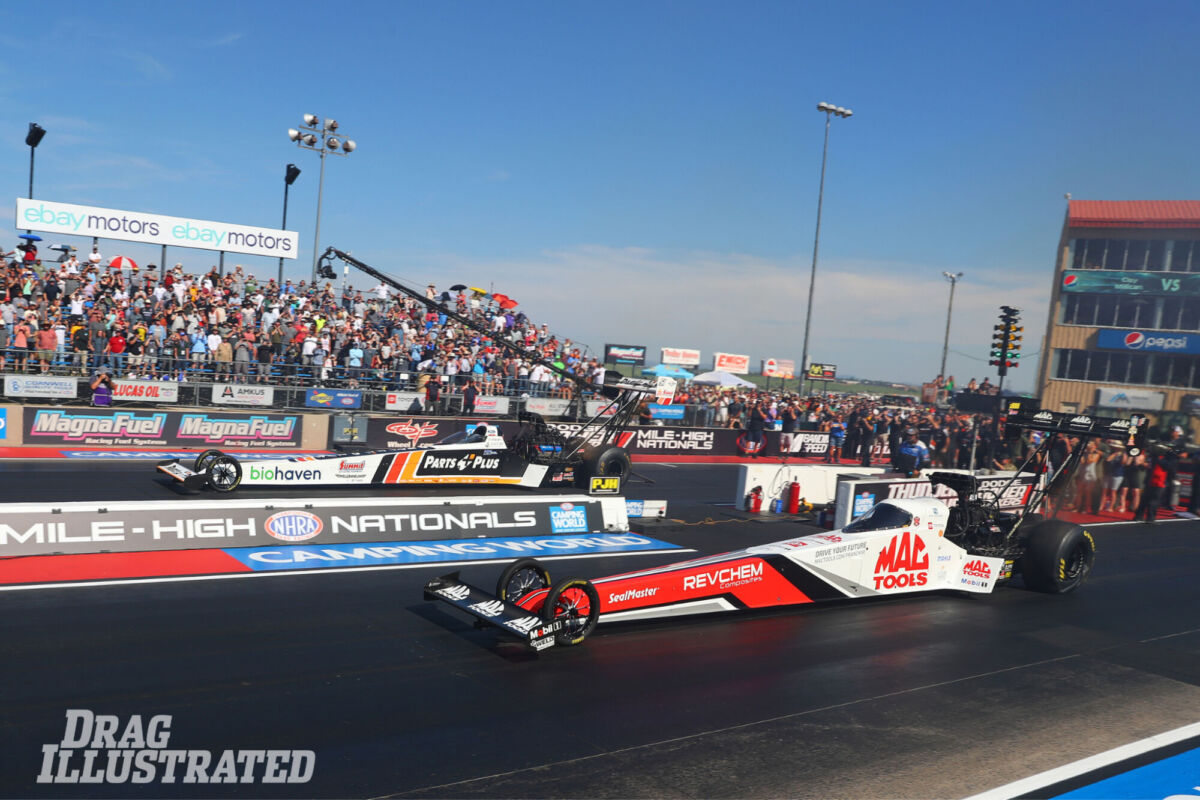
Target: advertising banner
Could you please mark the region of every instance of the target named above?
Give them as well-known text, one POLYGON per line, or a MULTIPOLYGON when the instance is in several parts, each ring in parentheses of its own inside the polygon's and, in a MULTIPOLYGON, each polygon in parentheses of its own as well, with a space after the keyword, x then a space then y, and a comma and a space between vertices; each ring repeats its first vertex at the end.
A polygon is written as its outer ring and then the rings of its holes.
POLYGON ((348 390, 317 388, 307 389, 305 400, 306 407, 333 409, 358 409, 362 408, 363 394, 360 390, 348 390))
POLYGON ((75 378, 59 377, 48 377, 4 376, 4 394, 9 397, 76 398, 78 390, 78 382, 75 378))
POLYGON ((176 403, 179 399, 179 384, 172 381, 114 380, 114 386, 112 395, 114 400, 133 402, 168 403, 176 403))
MULTIPOLYGON (((91 503, 66 503, 40 509, 30 504, 6 504, 0 517, 0 557, 58 553, 118 552, 206 548, 231 548, 291 545, 332 545, 412 539, 474 539, 479 536, 542 537, 552 534, 590 534, 610 532, 606 528, 605 500, 578 495, 510 498, 491 497, 483 505, 451 506, 437 498, 374 499, 371 504, 302 500, 280 504, 278 500, 256 507, 240 503, 183 503, 164 501, 104 505, 104 512, 91 503)), ((510 548, 514 558, 531 551, 552 552, 555 546, 529 544, 510 548)), ((606 520, 620 528, 618 518, 606 520)))
POLYGON ((657 378, 655 390, 655 397, 658 404, 663 405, 668 405, 672 403, 677 389, 677 381, 673 378, 662 376, 657 378))
POLYGON ((7 439, 7 408, 0 408, 0 440, 7 439))
POLYGON ((417 392, 389 392, 386 396, 386 410, 397 411, 407 414, 422 413, 424 410, 425 394, 417 392))
MULTIPOLYGON (((838 485, 834 527, 840 528, 864 514, 877 503, 885 500, 934 496, 953 508, 957 503, 957 495, 944 485, 933 486, 927 478, 845 481, 838 485)), ((991 477, 978 476, 978 497, 990 498, 997 497, 999 509, 1003 511, 1015 511, 1023 508, 1025 499, 1038 476, 1030 474, 1019 474, 1014 481, 1011 474, 991 477)))
POLYGON ((648 405, 652 419, 675 420, 682 420, 684 417, 685 409, 685 405, 675 404, 666 405, 655 403, 648 405))
POLYGON ((24 415, 24 442, 32 446, 118 447, 200 448, 262 448, 297 449, 301 446, 302 430, 301 418, 297 415, 249 415, 222 413, 186 413, 178 411, 140 411, 96 408, 80 409, 57 407, 26 407, 24 415))
POLYGON ((585 402, 585 413, 588 418, 593 418, 602 413, 606 417, 614 416, 619 406, 607 400, 590 400, 585 402))
POLYGON ((822 380, 831 381, 836 379, 836 365, 828 364, 818 364, 814 363, 809 365, 807 372, 807 378, 810 380, 822 380))
POLYGON ((1097 347, 1103 349, 1184 354, 1200 354, 1200 334, 1195 334, 1155 331, 1151 330, 1101 329, 1097 335, 1097 347))
POLYGON ((637 345, 606 344, 604 363, 645 365, 646 347, 637 345))
POLYGON ((273 395, 274 391, 273 387, 266 385, 242 384, 225 384, 220 383, 212 385, 211 396, 213 404, 230 405, 240 405, 266 407, 272 406, 274 401, 273 395))
POLYGON ((699 366, 701 355, 700 351, 696 349, 676 348, 665 347, 660 349, 660 363, 664 364, 684 366, 699 366))
POLYGON ((1152 272, 1129 272, 1117 270, 1070 270, 1063 273, 1061 286, 1063 291, 1069 293, 1091 293, 1152 296, 1200 296, 1200 274, 1152 272))
POLYGON ((714 370, 728 372, 734 374, 745 374, 749 373, 749 363, 750 359, 748 355, 741 355, 718 352, 714 353, 714 370))
POLYGON ((775 377, 787 379, 792 379, 795 375, 795 361, 791 359, 780 359, 768 358, 762 364, 762 370, 761 374, 765 377, 775 377))
POLYGON ((544 416, 561 416, 567 413, 570 407, 570 400, 559 398, 531 398, 526 399, 525 410, 544 416))
POLYGON ((92 237, 274 257, 297 258, 298 233, 290 231, 71 204, 19 198, 16 202, 16 228, 88 237, 92 237))
POLYGON ((1200 394, 1186 394, 1181 397, 1180 411, 1187 414, 1195 416, 1200 416, 1200 394))
POLYGON ((1140 411, 1162 411, 1165 403, 1166 393, 1162 392, 1115 387, 1097 387, 1097 406, 1109 408, 1116 408, 1140 411))
POLYGON ((503 415, 509 413, 510 405, 510 398, 502 396, 489 396, 481 395, 476 398, 474 412, 482 414, 492 414, 503 415))

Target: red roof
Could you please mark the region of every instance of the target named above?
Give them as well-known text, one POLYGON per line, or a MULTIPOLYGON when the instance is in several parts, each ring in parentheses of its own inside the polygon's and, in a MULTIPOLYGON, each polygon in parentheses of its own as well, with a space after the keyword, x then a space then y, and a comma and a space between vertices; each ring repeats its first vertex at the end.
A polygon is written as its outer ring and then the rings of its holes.
POLYGON ((1068 221, 1069 227, 1088 228, 1200 228, 1200 201, 1114 201, 1070 200, 1068 221))

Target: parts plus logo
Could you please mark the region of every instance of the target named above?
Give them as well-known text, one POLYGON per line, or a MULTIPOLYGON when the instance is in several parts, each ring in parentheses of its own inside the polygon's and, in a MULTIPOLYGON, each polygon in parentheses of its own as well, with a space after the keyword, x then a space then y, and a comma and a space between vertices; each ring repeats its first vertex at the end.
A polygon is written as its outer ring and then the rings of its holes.
POLYGON ((880 553, 875 568, 875 590, 898 589, 925 586, 928 580, 929 558, 923 539, 918 535, 907 531, 902 534, 893 537, 889 543, 880 553))
POLYGON ((557 507, 549 507, 552 531, 556 534, 563 533, 588 533, 587 508, 569 503, 564 503, 557 507))
POLYGON ((289 542, 297 542, 309 540, 320 534, 323 529, 323 523, 320 518, 309 512, 298 510, 289 510, 274 514, 265 520, 263 526, 267 533, 278 540, 289 542))
POLYGON ((315 753, 311 750, 227 750, 169 749, 172 715, 156 715, 143 722, 142 714, 133 714, 124 722, 116 715, 96 714, 88 709, 68 709, 62 740, 57 743, 42 745, 42 763, 35 780, 40 784, 145 784, 153 782, 198 784, 223 783, 308 783, 315 771, 315 753))

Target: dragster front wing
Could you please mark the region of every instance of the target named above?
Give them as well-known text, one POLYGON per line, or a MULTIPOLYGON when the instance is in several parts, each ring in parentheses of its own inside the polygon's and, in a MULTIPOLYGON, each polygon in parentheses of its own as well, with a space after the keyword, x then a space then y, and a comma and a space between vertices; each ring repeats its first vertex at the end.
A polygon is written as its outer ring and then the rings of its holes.
POLYGON ((522 639, 532 650, 542 650, 554 646, 556 634, 563 632, 566 623, 564 619, 558 619, 548 622, 531 612, 514 604, 504 601, 481 589, 462 582, 459 578, 459 571, 433 579, 427 583, 424 590, 424 599, 443 601, 475 617, 480 622, 489 623, 507 633, 522 639))

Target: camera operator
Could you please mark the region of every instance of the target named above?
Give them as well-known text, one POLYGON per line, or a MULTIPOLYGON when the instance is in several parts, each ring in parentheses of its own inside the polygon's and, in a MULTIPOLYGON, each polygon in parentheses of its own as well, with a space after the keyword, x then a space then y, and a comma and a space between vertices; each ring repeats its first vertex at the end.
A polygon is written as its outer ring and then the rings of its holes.
POLYGON ((90 386, 92 393, 92 405, 97 406, 109 406, 111 405, 115 387, 112 379, 107 369, 103 368, 95 374, 96 375, 90 386))
POLYGON ((921 470, 928 467, 930 463, 930 456, 928 447, 919 439, 918 430, 914 427, 910 427, 905 430, 905 439, 899 446, 895 459, 896 471, 905 473, 905 477, 919 477, 921 470))

